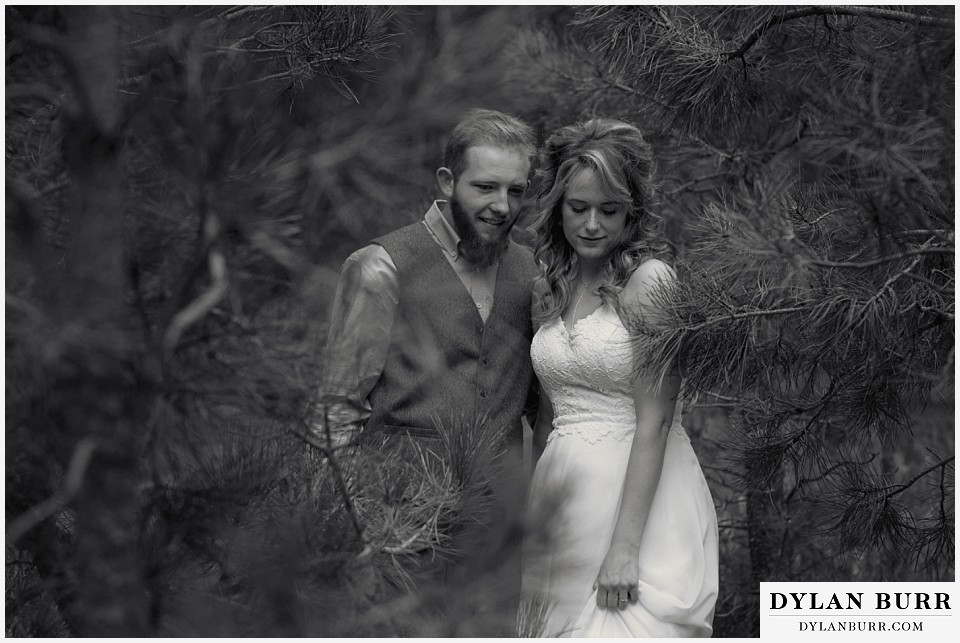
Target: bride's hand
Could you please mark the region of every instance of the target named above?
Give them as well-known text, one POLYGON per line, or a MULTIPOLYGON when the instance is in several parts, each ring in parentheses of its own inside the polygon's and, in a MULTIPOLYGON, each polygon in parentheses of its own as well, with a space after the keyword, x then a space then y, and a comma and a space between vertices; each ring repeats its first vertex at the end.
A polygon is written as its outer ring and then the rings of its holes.
POLYGON ((625 609, 629 603, 636 603, 639 598, 639 556, 636 549, 612 546, 604 559, 594 586, 597 591, 597 604, 599 608, 625 609))

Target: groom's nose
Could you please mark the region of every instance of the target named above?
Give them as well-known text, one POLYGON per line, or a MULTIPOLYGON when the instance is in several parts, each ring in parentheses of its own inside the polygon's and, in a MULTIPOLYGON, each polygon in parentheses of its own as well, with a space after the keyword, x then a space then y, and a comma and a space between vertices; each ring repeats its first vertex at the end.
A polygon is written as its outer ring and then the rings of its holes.
POLYGON ((506 190, 496 191, 488 207, 492 211, 499 214, 504 214, 509 212, 509 202, 506 190))

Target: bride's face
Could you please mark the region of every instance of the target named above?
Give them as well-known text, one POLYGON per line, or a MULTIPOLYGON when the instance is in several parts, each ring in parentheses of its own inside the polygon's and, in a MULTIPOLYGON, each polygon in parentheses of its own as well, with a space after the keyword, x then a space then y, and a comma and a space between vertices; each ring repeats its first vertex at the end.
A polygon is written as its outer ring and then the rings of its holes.
POLYGON ((619 244, 625 231, 628 209, 628 205, 622 201, 612 199, 601 193, 595 170, 591 168, 584 168, 577 171, 569 183, 562 200, 562 225, 565 237, 581 261, 598 262, 605 260, 608 256, 619 244))

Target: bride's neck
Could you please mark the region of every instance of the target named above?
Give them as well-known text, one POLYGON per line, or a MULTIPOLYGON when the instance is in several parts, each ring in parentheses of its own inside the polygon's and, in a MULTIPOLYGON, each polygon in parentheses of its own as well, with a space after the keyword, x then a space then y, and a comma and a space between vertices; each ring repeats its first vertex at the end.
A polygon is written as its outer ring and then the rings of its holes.
POLYGON ((602 273, 601 269, 598 266, 597 268, 581 266, 580 268, 579 275, 580 282, 584 285, 594 285, 598 284, 602 273))
POLYGON ((604 265, 606 261, 593 258, 586 260, 579 256, 578 267, 580 280, 584 284, 590 284, 594 285, 598 283, 603 273, 604 265))

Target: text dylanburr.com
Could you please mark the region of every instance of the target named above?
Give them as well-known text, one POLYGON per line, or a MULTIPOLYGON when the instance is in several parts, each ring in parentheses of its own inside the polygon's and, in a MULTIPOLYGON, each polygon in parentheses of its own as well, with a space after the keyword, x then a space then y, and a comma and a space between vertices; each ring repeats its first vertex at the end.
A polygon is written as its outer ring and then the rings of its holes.
POLYGON ((779 637, 799 638, 832 635, 846 639, 853 637, 882 637, 908 634, 911 640, 921 637, 939 641, 942 637, 952 639, 959 624, 954 620, 955 606, 960 601, 955 582, 873 582, 867 583, 845 582, 807 582, 801 583, 769 582, 760 584, 760 611, 761 637, 767 641, 779 637))

